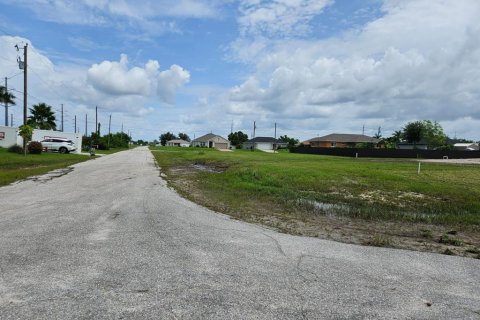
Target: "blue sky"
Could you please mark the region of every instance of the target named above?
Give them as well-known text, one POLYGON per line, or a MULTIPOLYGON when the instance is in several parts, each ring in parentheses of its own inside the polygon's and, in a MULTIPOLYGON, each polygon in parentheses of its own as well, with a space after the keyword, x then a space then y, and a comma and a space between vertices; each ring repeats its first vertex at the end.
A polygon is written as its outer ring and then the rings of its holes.
MULTIPOLYGON (((112 114, 113 130, 120 130, 122 123, 135 139, 153 140, 166 131, 185 132, 192 137, 211 132, 226 136, 232 128, 251 134, 254 120, 257 124, 257 135, 273 136, 274 123, 278 124, 278 134, 286 134, 303 140, 328 133, 358 133, 375 134, 380 126, 385 137, 409 121, 428 119, 440 122, 448 135, 479 140, 480 90, 477 84, 480 74, 480 28, 477 20, 480 15, 480 3, 475 0, 446 1, 440 0, 202 0, 153 1, 113 0, 41 1, 22 0, 12 1, 0 0, 0 78, 9 77, 9 86, 20 99, 24 87, 16 65, 17 53, 13 45, 29 42, 29 105, 44 101, 59 111, 62 103, 66 111, 65 127, 73 131, 73 117, 78 116, 77 126, 83 134, 85 114, 89 116, 89 131, 93 130, 94 109, 98 106, 102 128, 106 128, 108 115, 112 114)), ((21 106, 11 108, 16 125, 22 119, 21 106)))

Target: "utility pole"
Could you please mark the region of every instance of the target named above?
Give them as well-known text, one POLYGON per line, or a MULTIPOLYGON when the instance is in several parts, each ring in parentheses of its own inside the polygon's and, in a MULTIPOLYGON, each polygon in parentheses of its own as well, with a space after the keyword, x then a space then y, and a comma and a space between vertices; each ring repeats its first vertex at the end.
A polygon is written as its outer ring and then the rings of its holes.
POLYGON ((63 104, 61 104, 61 130, 63 133, 64 129, 64 111, 63 104))
POLYGON ((74 132, 77 133, 77 119, 75 114, 74 119, 74 132))
POLYGON ((277 125, 275 121, 275 125, 274 136, 275 140, 276 138, 277 125))
MULTIPOLYGON (((24 110, 23 121, 23 125, 27 125, 27 97, 28 91, 27 78, 28 58, 27 50, 28 48, 28 44, 26 43, 23 48, 24 52, 24 60, 22 65, 22 60, 18 59, 19 65, 19 69, 23 69, 24 71, 24 99, 23 97, 24 105, 24 110)), ((23 147, 25 151, 26 145, 26 140, 24 137, 23 142, 23 147)), ((20 50, 18 46, 19 45, 14 46, 16 47, 17 51, 19 51, 20 50)))
MULTIPOLYGON (((28 56, 27 54, 28 44, 25 44, 24 49, 24 66, 23 64, 24 70, 24 115, 23 124, 26 125, 27 123, 27 95, 28 91, 27 80, 27 75, 28 61, 27 63, 28 56)), ((26 143, 24 140, 24 148, 26 143)))
POLYGON ((254 122, 253 133, 253 138, 255 138, 256 124, 255 120, 254 122))
POLYGON ((10 123, 11 127, 13 127, 13 114, 11 114, 10 123))
POLYGON ((109 120, 108 136, 107 148, 108 147, 109 149, 110 143, 111 127, 111 115, 110 113, 109 120))
POLYGON ((98 108, 96 105, 95 112, 96 112, 95 115, 95 120, 96 126, 95 128, 97 136, 99 135, 98 128, 98 108))
POLYGON ((5 102, 5 126, 8 127, 8 85, 7 81, 8 79, 9 78, 5 77, 5 95, 6 93, 5 102))
POLYGON ((122 122, 121 129, 122 134, 123 132, 123 124, 122 122))
POLYGON ((87 113, 85 116, 85 136, 87 137, 88 136, 87 131, 88 133, 87 128, 87 113))
POLYGON ((365 129, 365 125, 363 125, 362 130, 362 135, 364 135, 365 129))

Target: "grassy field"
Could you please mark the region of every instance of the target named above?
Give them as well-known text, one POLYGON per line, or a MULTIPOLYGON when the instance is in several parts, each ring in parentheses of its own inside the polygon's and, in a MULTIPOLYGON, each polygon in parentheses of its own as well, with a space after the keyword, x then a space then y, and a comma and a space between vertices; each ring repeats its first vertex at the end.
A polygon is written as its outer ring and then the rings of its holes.
POLYGON ((43 153, 39 155, 33 155, 27 154, 27 156, 13 153, 9 153, 6 149, 0 148, 0 186, 6 185, 18 180, 24 179, 31 176, 43 174, 52 170, 67 167, 76 163, 88 160, 91 158, 84 155, 51 153, 43 153))
POLYGON ((214 150, 194 148, 158 148, 151 150, 170 183, 182 194, 194 201, 244 220, 263 223, 291 233, 313 235, 329 238, 328 232, 340 237, 342 241, 402 247, 391 243, 400 236, 425 239, 444 236, 443 232, 451 232, 450 238, 460 237, 459 233, 466 233, 466 242, 477 243, 480 226, 480 167, 423 163, 421 173, 417 174, 418 163, 414 161, 379 159, 358 159, 312 155, 292 154, 285 152, 275 154, 248 151, 222 152, 214 150), (346 224, 356 232, 350 238, 359 237, 357 225, 364 229, 362 239, 355 241, 346 240, 341 235, 346 224), (388 229, 399 229, 393 235, 388 229), (324 230, 327 223, 331 231, 324 230))

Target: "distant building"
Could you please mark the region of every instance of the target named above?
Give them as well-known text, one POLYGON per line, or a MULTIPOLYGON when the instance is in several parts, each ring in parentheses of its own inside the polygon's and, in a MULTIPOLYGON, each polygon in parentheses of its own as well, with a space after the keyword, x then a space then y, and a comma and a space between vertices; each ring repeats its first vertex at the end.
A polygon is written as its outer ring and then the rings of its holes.
POLYGON ((381 141, 375 138, 364 135, 352 134, 339 134, 335 133, 324 136, 313 138, 303 142, 302 141, 303 145, 310 145, 311 147, 334 148, 349 148, 356 147, 360 144, 371 144, 376 145, 381 141))
POLYGON ((166 142, 166 146, 171 146, 184 147, 188 147, 190 146, 190 142, 180 139, 175 139, 166 142))
POLYGON ((203 147, 221 149, 229 149, 230 147, 230 141, 218 135, 217 135, 210 133, 193 140, 190 144, 193 147, 203 147))
POLYGON ((286 148, 288 145, 288 143, 281 141, 283 140, 276 139, 272 137, 256 137, 254 138, 249 140, 244 143, 243 144, 243 149, 247 149, 268 150, 276 150, 280 148, 286 148))
POLYGON ((428 144, 423 140, 420 141, 416 143, 403 142, 397 143, 397 149, 404 149, 411 150, 415 149, 424 150, 428 150, 428 144))
POLYGON ((453 146, 455 150, 470 151, 477 151, 480 149, 478 143, 455 143, 453 146))

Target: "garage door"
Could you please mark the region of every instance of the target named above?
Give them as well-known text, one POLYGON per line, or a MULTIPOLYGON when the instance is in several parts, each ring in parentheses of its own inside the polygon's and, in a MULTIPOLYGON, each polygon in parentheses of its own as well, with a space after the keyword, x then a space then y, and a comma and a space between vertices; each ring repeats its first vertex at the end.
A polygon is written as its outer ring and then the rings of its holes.
POLYGON ((226 149, 228 148, 228 144, 226 143, 215 143, 215 148, 220 149, 226 149))
POLYGON ((272 144, 270 143, 257 143, 256 145, 256 149, 261 150, 272 150, 272 144))

